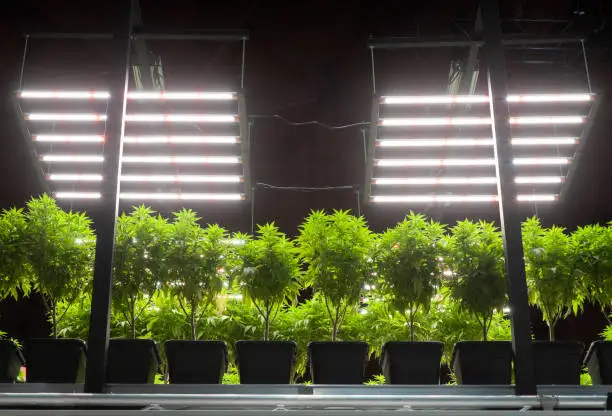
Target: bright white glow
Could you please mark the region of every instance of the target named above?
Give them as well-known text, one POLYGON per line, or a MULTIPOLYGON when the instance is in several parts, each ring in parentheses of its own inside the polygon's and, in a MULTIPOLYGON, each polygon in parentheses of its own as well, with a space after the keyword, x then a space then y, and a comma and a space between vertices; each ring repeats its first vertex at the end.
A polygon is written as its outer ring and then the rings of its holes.
POLYGON ((511 308, 508 306, 504 307, 503 306, 502 312, 507 315, 511 313, 511 308))
POLYGON ((237 175, 163 175, 121 175, 121 181, 128 182, 180 182, 203 183, 235 183, 241 181, 241 177, 237 175))
POLYGON ((462 139, 382 139, 377 141, 377 144, 381 147, 433 147, 456 146, 489 146, 493 145, 493 139, 480 139, 464 138, 462 139))
POLYGON ((36 91, 32 90, 30 91, 26 90, 19 93, 19 97, 29 99, 29 98, 42 99, 107 99, 111 96, 108 92, 98 91, 36 91))
POLYGON ((380 159, 375 161, 376 165, 381 167, 404 166, 490 166, 495 164, 495 159, 489 158, 484 158, 480 159, 380 159))
POLYGON ((48 179, 52 181, 102 181, 103 176, 99 174, 48 174, 48 179))
MULTIPOLYGON (((373 196, 371 201, 382 203, 431 203, 440 202, 444 203, 459 202, 497 202, 498 198, 497 195, 392 195, 386 196, 380 195, 378 196, 373 196)), ((526 202, 553 201, 557 201, 557 195, 552 194, 530 195, 524 194, 526 195, 518 195, 516 200, 526 202)))
POLYGON ((141 100, 233 100, 237 98, 236 94, 229 92, 179 92, 157 91, 147 92, 133 91, 128 93, 128 99, 141 100))
POLYGON ((558 102, 582 102, 594 100, 594 96, 590 94, 581 94, 546 94, 524 95, 507 95, 507 102, 518 103, 516 102, 525 103, 535 103, 558 102))
POLYGON ((388 203, 401 202, 419 202, 423 203, 436 202, 494 202, 498 199, 496 195, 416 195, 394 196, 384 196, 381 195, 377 196, 372 196, 372 202, 388 203))
POLYGON ((556 184, 564 182, 564 177, 560 176, 538 176, 530 177, 524 176, 520 176, 515 178, 515 182, 518 184, 556 184))
POLYGON ((379 178, 373 179, 373 183, 377 185, 449 185, 472 184, 496 184, 496 177, 411 177, 409 178, 379 178))
POLYGON ((125 163, 138 163, 183 164, 198 164, 202 163, 221 164, 233 164, 240 163, 240 158, 233 156, 123 156, 122 161, 125 163))
POLYGON ((586 122, 586 117, 582 116, 522 116, 520 117, 509 117, 509 124, 578 124, 586 122))
POLYGON ((534 194, 530 195, 518 195, 517 198, 518 201, 530 201, 539 202, 556 201, 557 199, 557 195, 551 194, 534 194))
POLYGON ((578 139, 574 137, 559 137, 541 138, 512 138, 512 145, 521 146, 551 145, 573 145, 577 143, 578 139))
POLYGON ((104 142, 105 139, 104 136, 98 135, 76 135, 54 134, 42 134, 40 135, 33 135, 33 140, 40 142, 68 142, 66 143, 75 142, 90 142, 95 143, 104 142))
POLYGON ((141 193, 123 192, 119 195, 121 199, 128 199, 147 200, 151 199, 156 200, 240 200, 244 197, 240 194, 207 193, 141 193))
POLYGON ((54 194, 55 198, 60 199, 97 199, 101 198, 101 194, 98 192, 56 192, 54 194))
MULTIPOLYGON (((373 184, 378 185, 459 185, 482 184, 496 184, 498 180, 494 177, 410 177, 406 178, 376 178, 372 180, 373 184)), ((525 176, 515 177, 516 184, 551 184, 562 183, 564 178, 560 176, 535 176, 531 177, 525 176)))
POLYGON ((570 158, 558 157, 551 157, 547 158, 543 157, 541 158, 514 158, 512 162, 516 165, 556 165, 569 164, 571 160, 570 158))
POLYGON ((207 143, 212 144, 234 144, 238 142, 238 137, 234 136, 155 136, 124 136, 124 143, 155 144, 203 144, 207 143))
POLYGON ((384 118, 379 120, 379 124, 383 126, 437 126, 460 125, 491 125, 491 118, 487 117, 466 117, 426 118, 420 117, 422 118, 384 118))
POLYGON ((452 271, 447 269, 448 270, 444 270, 442 274, 446 277, 451 277, 455 274, 452 271))
POLYGON ((33 121, 74 121, 78 122, 97 121, 105 121, 107 117, 105 114, 77 113, 31 113, 25 115, 25 119, 33 121))
POLYGON ((129 114, 124 118, 129 122, 189 122, 193 123, 197 122, 208 123, 206 122, 215 123, 233 123, 237 121, 237 116, 233 115, 215 114, 129 114))
POLYGON ((381 98, 381 104, 442 104, 465 103, 489 103, 489 97, 487 96, 470 95, 458 96, 441 95, 439 96, 386 96, 381 98))
POLYGON ((46 162, 103 162, 104 158, 103 156, 95 155, 44 155, 40 158, 46 162))

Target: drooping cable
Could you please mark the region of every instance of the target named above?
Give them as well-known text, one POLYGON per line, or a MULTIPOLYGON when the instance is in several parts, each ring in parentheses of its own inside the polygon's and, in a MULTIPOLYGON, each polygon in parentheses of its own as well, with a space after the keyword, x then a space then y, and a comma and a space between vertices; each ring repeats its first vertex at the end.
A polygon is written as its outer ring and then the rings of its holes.
POLYGON ((366 126, 370 124, 369 122, 358 122, 342 125, 329 125, 318 121, 314 121, 296 122, 289 120, 282 116, 278 114, 273 114, 269 115, 252 115, 248 117, 255 119, 277 119, 282 121, 290 125, 295 126, 303 126, 314 125, 331 130, 338 130, 361 126, 366 126))

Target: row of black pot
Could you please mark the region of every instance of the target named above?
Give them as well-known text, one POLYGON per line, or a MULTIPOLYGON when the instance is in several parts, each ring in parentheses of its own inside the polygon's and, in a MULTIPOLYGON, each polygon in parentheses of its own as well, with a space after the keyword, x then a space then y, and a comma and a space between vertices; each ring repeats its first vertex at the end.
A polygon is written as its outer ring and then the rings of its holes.
MULTIPOLYGON (((83 383, 86 361, 86 344, 80 339, 34 339, 24 342, 23 354, 13 342, 6 340, 0 341, 0 383, 14 383, 22 365, 27 365, 27 383, 83 383)), ((589 370, 594 384, 612 384, 612 342, 597 341, 593 343, 584 357, 584 346, 578 342, 551 342, 533 341, 534 364, 537 384, 546 385, 557 384, 580 385, 580 371, 584 363, 589 370)), ((462 340, 455 345, 450 365, 459 384, 490 385, 508 385, 512 383, 512 369, 513 353, 511 343, 506 341, 479 342, 462 340)), ((168 364, 169 382, 175 383, 219 384, 227 369, 228 357, 226 344, 220 341, 167 341, 164 346, 168 364)), ((234 347, 241 384, 287 384, 293 382, 297 345, 291 341, 238 341, 234 347)), ((439 384, 443 344, 438 342, 388 342, 382 348, 381 365, 387 384, 439 384)), ((309 366, 313 384, 359 384, 363 382, 365 367, 369 356, 367 343, 362 342, 311 342, 308 346, 309 366)), ((151 340, 111 339, 108 351, 107 382, 121 384, 152 384, 161 362, 156 343, 151 340)))

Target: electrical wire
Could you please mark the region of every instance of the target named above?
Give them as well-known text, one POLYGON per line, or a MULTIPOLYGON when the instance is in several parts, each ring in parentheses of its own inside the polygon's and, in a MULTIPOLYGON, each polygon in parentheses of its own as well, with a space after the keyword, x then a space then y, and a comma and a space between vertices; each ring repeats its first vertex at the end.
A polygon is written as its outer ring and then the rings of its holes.
POLYGON ((269 184, 257 182, 254 186, 269 189, 284 190, 302 192, 308 192, 327 191, 345 189, 355 189, 354 185, 329 186, 323 187, 310 187, 288 186, 277 186, 269 184))
POLYGON ((282 116, 278 114, 274 114, 270 115, 252 115, 248 117, 255 119, 277 119, 282 121, 290 125, 295 126, 301 126, 314 125, 331 130, 338 130, 361 126, 366 126, 370 124, 369 122, 359 122, 342 125, 329 125, 318 121, 314 121, 296 122, 289 120, 282 116))

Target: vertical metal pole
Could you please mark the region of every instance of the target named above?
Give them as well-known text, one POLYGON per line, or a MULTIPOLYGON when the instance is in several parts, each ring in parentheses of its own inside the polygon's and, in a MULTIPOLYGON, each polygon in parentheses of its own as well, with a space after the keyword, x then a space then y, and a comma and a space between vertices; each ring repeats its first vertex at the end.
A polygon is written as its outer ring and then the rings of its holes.
POLYGON ((88 363, 86 371, 85 392, 92 393, 103 393, 105 386, 111 298, 116 219, 118 212, 119 179, 121 172, 121 159, 128 83, 132 25, 131 14, 131 1, 118 0, 114 3, 119 5, 118 21, 114 39, 114 50, 116 59, 112 73, 112 83, 109 87, 110 95, 107 110, 107 135, 105 148, 102 189, 101 208, 96 223, 97 238, 90 322, 90 331, 88 341, 88 363))
POLYGON ((521 222, 514 179, 515 175, 511 142, 511 131, 509 123, 509 110, 506 100, 507 93, 505 60, 502 44, 502 34, 498 0, 483 0, 481 4, 484 24, 484 47, 487 69, 491 116, 493 120, 492 127, 496 165, 500 216, 506 260, 506 269, 509 299, 511 310, 512 340, 515 357, 515 372, 516 394, 521 395, 537 394, 530 334, 530 320, 521 232, 521 222))
POLYGON ((365 169, 366 175, 364 187, 364 198, 369 198, 372 194, 371 189, 374 167, 374 155, 376 147, 376 141, 378 134, 378 128, 380 105, 380 99, 374 96, 372 103, 372 107, 371 112, 367 146, 366 149, 366 165, 365 169))
POLYGON ((243 184, 245 192, 245 195, 247 199, 251 197, 250 156, 250 135, 251 131, 247 115, 246 98, 244 91, 238 94, 238 111, 239 131, 241 143, 241 155, 243 171, 243 184))

